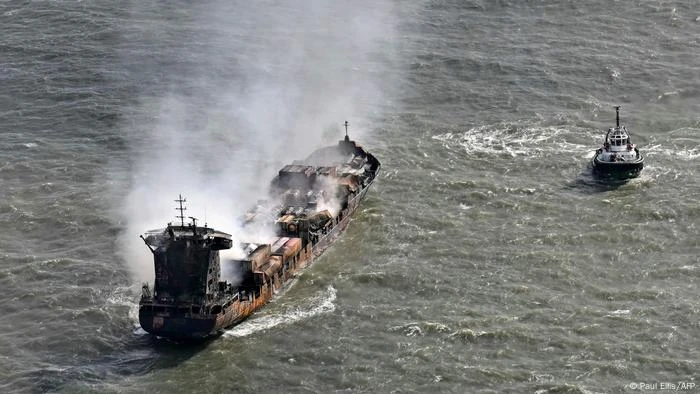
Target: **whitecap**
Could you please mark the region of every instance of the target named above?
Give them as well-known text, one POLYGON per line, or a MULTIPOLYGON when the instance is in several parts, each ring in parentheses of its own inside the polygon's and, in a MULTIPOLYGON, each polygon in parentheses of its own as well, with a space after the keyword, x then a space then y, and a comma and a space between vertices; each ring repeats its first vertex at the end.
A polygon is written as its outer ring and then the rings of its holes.
POLYGON ((619 310, 609 311, 607 315, 603 316, 606 317, 610 317, 625 316, 630 315, 630 310, 628 310, 624 309, 626 310, 619 310))

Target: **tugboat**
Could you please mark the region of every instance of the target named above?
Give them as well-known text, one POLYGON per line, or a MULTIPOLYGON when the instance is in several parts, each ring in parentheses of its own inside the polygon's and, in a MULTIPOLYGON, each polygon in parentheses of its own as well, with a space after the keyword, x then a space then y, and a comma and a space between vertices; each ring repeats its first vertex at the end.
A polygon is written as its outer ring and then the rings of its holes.
POLYGON ((269 201, 261 201, 242 218, 242 226, 254 235, 261 226, 273 226, 274 238, 240 245, 242 258, 220 262, 219 250, 234 248, 231 235, 206 227, 197 226, 195 217, 190 225, 184 222, 184 198, 178 197, 180 225, 168 224, 166 228, 147 232, 141 237, 154 255, 155 282, 152 287, 144 283, 139 306, 139 321, 142 328, 153 335, 179 340, 196 340, 212 336, 242 321, 268 302, 277 290, 285 286, 329 246, 347 226, 352 215, 376 178, 380 167, 379 161, 347 136, 348 122, 345 122, 345 138, 336 145, 315 150, 305 161, 297 161, 282 168, 271 183, 269 201), (221 279, 221 264, 227 265, 227 271, 236 272, 238 277, 235 284, 221 279))
POLYGON ((598 176, 604 178, 618 179, 622 180, 637 177, 643 168, 644 163, 644 159, 635 144, 632 144, 628 133, 625 126, 620 126, 620 121, 619 112, 620 106, 615 106, 616 112, 616 127, 608 129, 603 146, 597 150, 592 160, 593 173, 598 176))

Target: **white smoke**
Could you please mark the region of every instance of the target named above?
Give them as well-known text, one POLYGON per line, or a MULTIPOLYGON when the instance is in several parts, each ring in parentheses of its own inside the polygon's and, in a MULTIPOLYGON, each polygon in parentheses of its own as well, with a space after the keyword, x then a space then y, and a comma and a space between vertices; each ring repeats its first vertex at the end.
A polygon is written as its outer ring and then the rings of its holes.
POLYGON ((319 190, 323 192, 319 197, 317 203, 317 211, 328 210, 332 217, 336 217, 342 208, 339 193, 339 185, 337 182, 337 178, 324 176, 317 178, 315 187, 319 190))
MULTIPOLYGON (((120 252, 138 281, 153 281, 152 256, 137 235, 147 230, 163 227, 177 216, 175 199, 181 194, 188 199, 185 216, 197 217, 201 226, 206 219, 208 226, 233 234, 234 242, 249 241, 252 234, 242 232, 237 219, 259 199, 265 198, 270 181, 281 165, 303 158, 319 146, 334 143, 343 137, 342 121, 351 120, 351 137, 361 141, 364 128, 358 127, 383 99, 385 71, 391 55, 395 24, 393 5, 389 2, 263 1, 252 2, 218 1, 187 5, 192 9, 177 15, 188 15, 187 23, 178 32, 181 58, 197 57, 196 67, 188 69, 174 67, 159 72, 183 73, 172 79, 180 82, 152 98, 152 92, 144 92, 140 109, 147 121, 141 125, 136 118, 125 124, 126 135, 133 135, 130 189, 122 191, 122 221, 126 228, 119 240, 120 252)), ((175 27, 165 21, 148 26, 151 39, 168 36, 175 27)), ((226 253, 226 258, 236 257, 240 250, 226 253)), ((269 228, 255 237, 271 236, 269 228)), ((175 45, 172 38, 162 45, 175 45)), ((134 10, 135 16, 145 10, 134 10)))

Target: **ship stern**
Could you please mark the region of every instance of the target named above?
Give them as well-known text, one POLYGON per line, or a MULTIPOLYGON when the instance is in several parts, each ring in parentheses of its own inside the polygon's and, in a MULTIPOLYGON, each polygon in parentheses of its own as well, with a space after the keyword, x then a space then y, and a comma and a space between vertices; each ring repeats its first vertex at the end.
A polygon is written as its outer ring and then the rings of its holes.
POLYGON ((216 318, 207 316, 197 317, 185 314, 173 313, 169 308, 147 305, 142 305, 139 309, 139 322, 142 328, 147 332, 156 336, 169 338, 177 340, 192 340, 203 339, 216 333, 216 318))

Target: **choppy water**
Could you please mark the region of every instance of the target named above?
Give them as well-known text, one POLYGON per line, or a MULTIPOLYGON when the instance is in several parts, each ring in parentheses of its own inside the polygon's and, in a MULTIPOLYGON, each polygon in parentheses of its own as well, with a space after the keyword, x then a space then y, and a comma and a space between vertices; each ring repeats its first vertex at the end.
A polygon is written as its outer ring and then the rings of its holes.
POLYGON ((700 10, 693 1, 540 1, 308 2, 154 2, 60 1, 0 3, 0 391, 5 392, 595 392, 634 392, 640 383, 685 382, 700 385, 700 290, 698 175, 700 155, 700 10), (348 119, 354 136, 383 162, 382 174, 343 237, 284 294, 252 318, 209 343, 185 347, 147 336, 138 326, 136 312, 140 283, 150 271, 148 250, 139 243, 138 233, 173 219, 172 201, 179 192, 189 197, 192 211, 225 231, 233 216, 253 201, 277 167, 341 136, 339 124, 348 119), (614 104, 623 104, 622 117, 648 160, 641 177, 624 184, 604 185, 593 180, 587 163, 614 119, 614 104))

